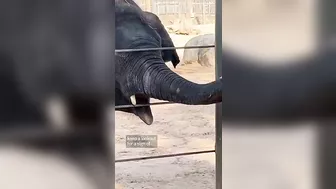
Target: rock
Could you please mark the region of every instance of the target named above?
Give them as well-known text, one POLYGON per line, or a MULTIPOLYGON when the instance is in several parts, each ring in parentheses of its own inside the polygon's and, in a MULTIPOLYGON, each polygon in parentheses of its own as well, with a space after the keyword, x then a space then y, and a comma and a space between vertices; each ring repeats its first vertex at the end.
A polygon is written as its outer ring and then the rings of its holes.
MULTIPOLYGON (((196 62, 205 67, 211 67, 215 65, 215 48, 201 48, 197 49, 186 49, 184 50, 182 66, 183 65, 191 64, 196 62)), ((200 35, 195 37, 191 39, 186 43, 185 47, 190 46, 199 46, 214 45, 215 43, 215 34, 203 34, 205 35, 200 35)))

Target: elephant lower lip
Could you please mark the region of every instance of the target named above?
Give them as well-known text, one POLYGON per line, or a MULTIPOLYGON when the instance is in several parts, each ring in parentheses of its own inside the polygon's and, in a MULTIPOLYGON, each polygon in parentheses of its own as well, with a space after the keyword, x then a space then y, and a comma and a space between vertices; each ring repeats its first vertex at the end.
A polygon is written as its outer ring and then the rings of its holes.
MULTIPOLYGON (((133 111, 135 115, 137 115, 142 121, 148 125, 151 125, 153 122, 153 117, 150 106, 145 106, 143 107, 134 107, 133 111)), ((138 104, 149 104, 150 102, 149 97, 142 95, 135 95, 137 103, 138 104)))
POLYGON ((153 116, 150 108, 149 106, 147 107, 138 107, 134 109, 135 114, 145 123, 148 125, 151 125, 153 122, 153 116))

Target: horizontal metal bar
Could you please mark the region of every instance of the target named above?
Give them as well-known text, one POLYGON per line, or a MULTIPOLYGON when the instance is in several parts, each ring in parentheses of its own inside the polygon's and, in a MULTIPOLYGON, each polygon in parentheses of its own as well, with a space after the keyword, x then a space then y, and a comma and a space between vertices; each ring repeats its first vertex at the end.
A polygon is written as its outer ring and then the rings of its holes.
MULTIPOLYGON (((154 102, 156 103, 145 104, 129 105, 123 105, 115 106, 115 109, 121 109, 130 108, 139 107, 143 107, 157 105, 173 104, 178 104, 180 103, 168 102, 154 102)), ((184 103, 183 105, 185 105, 184 103)))
POLYGON ((152 48, 148 48, 132 49, 119 49, 115 50, 115 53, 132 52, 150 51, 164 50, 185 49, 191 49, 208 48, 213 48, 216 46, 214 45, 207 45, 205 46, 193 46, 177 47, 166 47, 152 48))
POLYGON ((198 154, 211 153, 215 153, 215 150, 208 150, 204 151, 188 152, 183 153, 169 154, 165 155, 149 156, 144 157, 132 158, 123 159, 115 160, 115 163, 121 162, 138 161, 142 160, 155 159, 171 157, 183 156, 190 155, 198 154))
POLYGON ((159 105, 170 104, 177 104, 173 102, 154 102, 156 103, 145 104, 129 105, 120 105, 115 107, 115 109, 131 108, 136 107, 143 107, 155 105, 159 105))

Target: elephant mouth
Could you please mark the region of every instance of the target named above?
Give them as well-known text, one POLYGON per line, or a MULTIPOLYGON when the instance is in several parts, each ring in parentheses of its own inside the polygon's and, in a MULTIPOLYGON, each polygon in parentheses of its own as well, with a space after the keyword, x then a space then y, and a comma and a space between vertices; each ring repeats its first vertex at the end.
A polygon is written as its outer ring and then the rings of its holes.
POLYGON ((130 113, 135 115, 139 117, 145 124, 150 125, 153 123, 153 115, 151 109, 151 108, 149 105, 150 101, 150 97, 147 96, 143 94, 136 94, 131 97, 127 99, 126 98, 122 98, 123 103, 121 103, 122 107, 124 105, 132 105, 133 103, 133 107, 125 108, 119 108, 119 111, 130 113), (148 106, 145 105, 149 104, 148 105, 148 106))

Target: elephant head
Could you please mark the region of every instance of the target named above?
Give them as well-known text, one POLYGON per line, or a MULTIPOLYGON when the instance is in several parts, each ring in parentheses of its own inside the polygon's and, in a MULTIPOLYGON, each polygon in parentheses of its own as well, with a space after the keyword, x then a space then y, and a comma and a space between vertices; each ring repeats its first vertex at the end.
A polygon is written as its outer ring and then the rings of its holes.
MULTIPOLYGON (((116 53, 116 83, 119 93, 116 97, 116 105, 129 104, 137 104, 145 102, 149 102, 150 98, 191 105, 204 105, 222 102, 222 80, 220 80, 205 84, 199 84, 189 81, 170 70, 167 66, 162 58, 160 51, 149 51, 116 53)), ((116 27, 116 49, 122 49, 157 48, 161 46, 161 39, 157 32, 142 19, 142 12, 131 6, 121 5, 116 5, 115 25, 116 27)), ((134 107, 134 110, 142 114, 144 122, 150 125, 153 120, 150 107, 142 107, 144 108, 134 107)))
MULTIPOLYGON (((150 12, 146 12, 145 10, 144 15, 146 19, 146 20, 151 27, 157 31, 161 38, 161 43, 162 47, 174 47, 174 44, 167 31, 161 22, 158 16, 150 12)), ((162 53, 163 60, 166 62, 171 61, 175 69, 180 62, 179 56, 178 55, 175 49, 173 50, 163 50, 162 53)))
MULTIPOLYGON (((117 4, 122 4, 130 6, 132 6, 142 12, 142 16, 141 17, 144 21, 148 23, 148 25, 152 28, 157 32, 161 39, 161 43, 162 47, 175 47, 173 42, 158 16, 153 13, 145 11, 141 11, 143 10, 132 0, 115 0, 116 5, 117 4)), ((162 56, 164 61, 167 62, 171 61, 175 69, 180 62, 180 60, 176 50, 175 49, 173 50, 163 50, 162 52, 162 56)))

